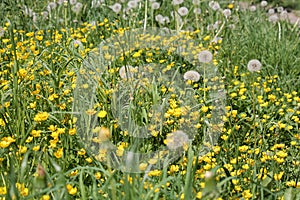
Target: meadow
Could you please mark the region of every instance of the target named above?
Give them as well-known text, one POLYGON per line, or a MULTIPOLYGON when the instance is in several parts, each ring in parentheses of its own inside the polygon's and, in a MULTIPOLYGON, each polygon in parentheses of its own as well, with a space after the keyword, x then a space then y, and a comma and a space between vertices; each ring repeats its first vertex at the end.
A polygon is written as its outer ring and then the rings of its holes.
POLYGON ((53 1, 1 0, 0 8, 0 200, 21 199, 94 199, 130 200, 135 199, 185 199, 228 200, 273 199, 296 200, 300 197, 300 25, 289 23, 287 10, 280 5, 281 1, 258 1, 246 8, 241 8, 238 1, 181 0, 59 0, 53 1))

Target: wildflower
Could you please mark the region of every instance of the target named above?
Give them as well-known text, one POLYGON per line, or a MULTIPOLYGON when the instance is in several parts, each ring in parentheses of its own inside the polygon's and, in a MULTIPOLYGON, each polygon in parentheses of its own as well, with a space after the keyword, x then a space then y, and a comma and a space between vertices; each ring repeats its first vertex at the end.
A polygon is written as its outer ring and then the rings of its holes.
POLYGON ((244 190, 244 193, 243 191, 242 195, 245 200, 251 199, 253 195, 251 194, 250 190, 244 190))
POLYGON ((140 171, 142 171, 146 170, 146 169, 148 165, 147 163, 141 163, 139 166, 140 171))
POLYGON ((70 4, 73 5, 75 5, 77 2, 77 0, 70 0, 70 4))
POLYGON ((266 7, 268 3, 267 1, 261 1, 261 5, 260 3, 261 7, 266 7))
POLYGON ((191 80, 196 82, 199 81, 200 77, 200 75, 197 71, 191 70, 189 71, 188 71, 184 74, 183 78, 184 76, 184 80, 191 80))
POLYGON ((58 5, 54 2, 51 2, 47 5, 47 9, 49 13, 50 11, 55 9, 57 6, 58 5))
POLYGON ((174 5, 178 5, 184 2, 184 0, 173 0, 172 3, 174 5))
POLYGON ((134 67, 130 66, 122 66, 119 71, 119 74, 122 79, 131 78, 133 77, 134 67))
POLYGON ((41 112, 37 114, 36 114, 34 118, 35 123, 36 122, 40 122, 45 121, 48 119, 49 115, 47 112, 41 112))
POLYGON ((77 188, 72 186, 71 184, 67 184, 66 188, 67 188, 69 194, 71 195, 75 195, 77 192, 77 188))
POLYGON ((63 148, 58 149, 55 153, 54 151, 54 156, 57 158, 61 158, 63 155, 63 148))
POLYGON ((200 0, 193 0, 192 3, 194 5, 199 5, 200 4, 200 0))
POLYGON ((69 131, 69 135, 75 135, 76 133, 76 127, 72 128, 70 128, 69 131))
POLYGON ((0 148, 6 148, 12 143, 16 141, 14 138, 10 137, 3 137, 0 142, 0 148))
POLYGON ((249 61, 247 67, 249 71, 254 72, 258 71, 260 70, 262 65, 261 65, 260 61, 256 60, 257 59, 253 59, 249 61))
POLYGON ((156 176, 160 176, 162 172, 160 171, 162 170, 151 170, 153 171, 149 171, 148 175, 149 177, 156 176))
POLYGON ((268 11, 268 15, 269 14, 271 15, 275 13, 275 10, 272 8, 271 7, 268 11))
POLYGON ((153 2, 151 6, 152 9, 155 10, 160 8, 160 3, 156 2, 153 2))
POLYGON ((128 5, 128 8, 136 8, 138 4, 136 3, 138 3, 137 0, 133 0, 129 1, 127 5, 128 5))
POLYGON ((105 110, 103 110, 101 111, 96 115, 100 118, 102 118, 106 117, 107 113, 105 110))
POLYGON ((212 61, 213 56, 211 52, 207 50, 203 50, 205 51, 201 51, 198 55, 198 58, 200 62, 204 63, 208 63, 212 61))
POLYGON ((178 14, 181 16, 186 16, 188 13, 188 9, 185 7, 180 7, 178 10, 178 14))
POLYGON ((82 7, 83 7, 82 3, 78 2, 77 4, 76 2, 76 5, 72 7, 72 11, 76 13, 79 13, 82 7))
POLYGON ((23 197, 28 196, 29 192, 28 188, 25 187, 24 182, 23 184, 17 183, 16 182, 16 186, 19 191, 21 196, 23 197))
POLYGON ((215 11, 220 9, 220 6, 218 2, 212 1, 210 2, 209 3, 209 7, 211 7, 214 11, 215 9, 215 11))
POLYGON ((201 14, 201 9, 199 8, 194 8, 194 11, 192 11, 196 14, 201 14))
POLYGON ((0 27, 0 37, 2 37, 3 36, 5 32, 4 28, 0 27))
POLYGON ((227 19, 231 14, 231 10, 229 9, 225 9, 223 10, 223 14, 227 19))
POLYGON ((269 22, 276 23, 279 19, 280 18, 276 15, 278 14, 274 14, 268 17, 269 22))
POLYGON ((6 187, 0 187, 0 195, 6 195, 7 191, 6 187))
POLYGON ((252 5, 253 6, 250 6, 249 10, 253 12, 257 11, 256 10, 256 6, 252 5))
POLYGON ((182 131, 178 130, 180 131, 176 131, 167 135, 166 141, 165 141, 167 146, 170 150, 174 150, 180 147, 183 147, 188 144, 189 139, 187 135, 187 134, 182 131))
POLYGON ((122 7, 121 4, 117 3, 113 4, 115 5, 109 6, 113 11, 114 12, 118 14, 121 10, 122 7))
POLYGON ((281 172, 278 174, 274 174, 274 178, 276 181, 281 180, 281 179, 284 174, 283 170, 282 172, 281 172))

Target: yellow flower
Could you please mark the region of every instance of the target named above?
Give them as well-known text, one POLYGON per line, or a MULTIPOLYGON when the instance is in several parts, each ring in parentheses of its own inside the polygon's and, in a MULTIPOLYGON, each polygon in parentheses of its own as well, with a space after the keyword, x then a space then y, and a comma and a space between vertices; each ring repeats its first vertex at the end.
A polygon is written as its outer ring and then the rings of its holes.
POLYGON ((159 170, 153 170, 149 172, 148 175, 149 177, 156 176, 160 176, 162 172, 159 170))
POLYGON ((96 115, 100 118, 102 118, 106 117, 107 113, 107 112, 103 110, 101 111, 96 115))
POLYGON ((89 158, 84 159, 89 163, 91 163, 93 160, 89 157, 89 158))
POLYGON ((55 153, 54 151, 54 156, 57 158, 61 158, 63 155, 63 148, 58 149, 55 153))
POLYGON ((40 137, 41 136, 41 132, 43 131, 40 130, 32 130, 31 133, 32 136, 35 137, 40 137))
POLYGON ((75 195, 77 192, 77 188, 72 186, 73 185, 67 184, 67 187, 66 185, 69 194, 71 195, 75 195))
POLYGON ((8 192, 7 191, 6 187, 0 187, 0 195, 4 195, 8 192))
POLYGON ((14 141, 16 140, 11 137, 3 137, 0 142, 0 148, 4 148, 8 147, 11 143, 16 142, 14 141))
POLYGON ((281 180, 282 177, 284 173, 283 171, 278 174, 274 174, 274 178, 276 181, 281 180))
POLYGON ((198 192, 196 196, 197 199, 201 199, 202 197, 202 192, 198 192))
POLYGON ((50 200, 51 199, 50 195, 43 195, 41 199, 42 200, 50 200))
POLYGON ((34 151, 36 151, 40 150, 40 146, 38 145, 39 146, 35 146, 31 149, 34 151))
POLYGON ((101 173, 99 172, 97 172, 94 174, 96 179, 99 180, 101 177, 101 173))
POLYGON ((247 200, 251 198, 252 198, 253 195, 251 194, 250 190, 246 190, 242 193, 242 197, 243 196, 245 200, 247 200))
POLYGON ((69 135, 75 135, 76 133, 76 128, 74 127, 75 128, 70 128, 69 131, 69 135))
POLYGON ((47 112, 41 112, 37 114, 36 114, 34 118, 35 123, 36 122, 40 122, 45 121, 48 119, 49 115, 47 112))

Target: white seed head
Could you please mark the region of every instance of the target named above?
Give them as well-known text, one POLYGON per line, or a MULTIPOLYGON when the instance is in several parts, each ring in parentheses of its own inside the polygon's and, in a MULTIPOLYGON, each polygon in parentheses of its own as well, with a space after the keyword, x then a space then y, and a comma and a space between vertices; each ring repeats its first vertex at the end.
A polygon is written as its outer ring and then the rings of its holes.
POLYGON ((184 2, 184 0, 173 0, 172 3, 174 5, 178 5, 184 2))
POLYGON ((122 5, 118 3, 116 3, 113 5, 109 7, 114 11, 112 12, 119 13, 121 11, 122 5))
POLYGON ((200 75, 197 71, 191 70, 189 71, 187 71, 184 75, 184 77, 183 75, 184 80, 191 80, 196 82, 200 80, 200 75))
POLYGON ((176 131, 167 135, 166 142, 167 142, 166 144, 168 148, 168 149, 172 150, 176 150, 178 148, 182 147, 186 144, 188 144, 189 140, 188 135, 184 132, 180 130, 176 131))
POLYGON ((268 2, 266 1, 261 1, 261 5, 260 3, 261 7, 266 7, 268 4, 268 2))
POLYGON ((207 50, 203 50, 205 51, 201 51, 198 55, 198 58, 200 62, 204 63, 208 63, 212 61, 213 56, 211 52, 207 50))
POLYGON ((262 65, 259 60, 255 59, 253 59, 249 61, 247 67, 249 71, 254 72, 255 72, 260 70, 262 65))
POLYGON ((223 14, 227 19, 231 14, 231 10, 229 9, 225 9, 223 10, 223 14))
POLYGON ((257 8, 255 7, 257 6, 252 5, 254 6, 250 6, 249 10, 253 12, 255 12, 257 8))
POLYGON ((160 8, 160 3, 156 2, 153 2, 151 6, 152 9, 155 10, 160 8))
POLYGON ((276 23, 279 19, 280 18, 276 15, 278 14, 273 14, 267 18, 269 19, 268 20, 271 22, 276 23))
POLYGON ((138 6, 138 2, 136 0, 133 0, 129 1, 127 5, 129 6, 127 7, 131 9, 132 8, 136 8, 138 6))
POLYGON ((178 10, 178 14, 181 16, 186 16, 188 13, 188 9, 185 7, 180 7, 178 10))
POLYGON ((122 79, 132 78, 133 77, 134 67, 127 65, 129 66, 122 66, 119 71, 119 74, 122 79))
POLYGON ((271 8, 271 9, 268 10, 268 14, 270 14, 271 15, 275 13, 275 10, 271 8))

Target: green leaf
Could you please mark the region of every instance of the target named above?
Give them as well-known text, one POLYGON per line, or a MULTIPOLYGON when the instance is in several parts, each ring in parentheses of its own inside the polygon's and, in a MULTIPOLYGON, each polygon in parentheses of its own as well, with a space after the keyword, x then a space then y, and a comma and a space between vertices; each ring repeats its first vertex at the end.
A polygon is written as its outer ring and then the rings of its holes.
POLYGON ((269 175, 262 181, 262 186, 264 187, 268 187, 268 185, 272 182, 272 178, 270 177, 273 177, 273 171, 271 171, 269 175))

